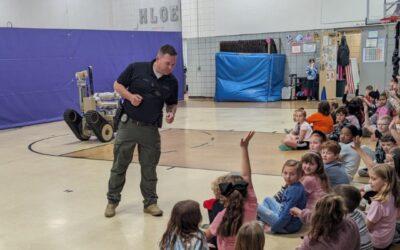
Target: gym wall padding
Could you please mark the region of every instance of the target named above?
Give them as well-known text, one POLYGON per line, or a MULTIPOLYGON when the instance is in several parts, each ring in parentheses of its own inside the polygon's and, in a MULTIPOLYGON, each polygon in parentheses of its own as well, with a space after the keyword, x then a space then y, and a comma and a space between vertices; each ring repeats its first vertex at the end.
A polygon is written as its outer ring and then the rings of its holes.
POLYGON ((236 101, 259 102, 269 102, 281 100, 281 90, 284 84, 285 55, 281 54, 265 54, 261 53, 253 54, 246 54, 221 52, 216 54, 216 85, 215 100, 220 102, 223 101, 236 101))
POLYGON ((158 48, 164 44, 170 44, 174 46, 179 54, 174 74, 177 78, 179 83, 179 99, 183 100, 183 75, 182 32, 111 31, 105 30, 81 30, 47 29, 1 28, 0 29, 0 129, 15 127, 60 120, 65 109, 70 108, 79 110, 79 100, 78 90, 75 79, 75 72, 85 70, 90 64, 94 69, 94 90, 98 92, 113 91, 113 83, 128 64, 134 61, 149 61, 155 58, 158 48))

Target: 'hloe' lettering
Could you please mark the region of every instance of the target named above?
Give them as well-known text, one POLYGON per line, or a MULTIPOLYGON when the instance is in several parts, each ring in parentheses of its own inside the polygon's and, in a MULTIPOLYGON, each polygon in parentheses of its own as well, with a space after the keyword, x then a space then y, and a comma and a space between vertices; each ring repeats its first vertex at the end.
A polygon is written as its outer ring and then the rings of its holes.
POLYGON ((169 19, 171 22, 175 22, 179 21, 179 7, 180 6, 176 5, 175 6, 171 6, 168 10, 168 8, 164 6, 159 8, 159 16, 157 16, 155 12, 155 8, 145 8, 139 9, 139 16, 140 24, 147 24, 149 19, 151 24, 157 24, 161 19, 161 22, 166 23, 169 19))

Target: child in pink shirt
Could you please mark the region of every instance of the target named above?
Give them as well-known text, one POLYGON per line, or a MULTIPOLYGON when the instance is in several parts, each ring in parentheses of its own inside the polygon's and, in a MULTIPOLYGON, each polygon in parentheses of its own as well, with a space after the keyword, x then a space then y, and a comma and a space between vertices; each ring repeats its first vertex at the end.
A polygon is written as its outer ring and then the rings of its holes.
POLYGON ((228 175, 223 183, 219 184, 219 188, 221 193, 221 198, 224 203, 225 209, 218 213, 209 228, 205 232, 207 239, 211 239, 213 236, 217 236, 217 241, 218 249, 231 250, 235 249, 236 236, 242 224, 256 219, 258 205, 251 178, 251 169, 248 151, 248 146, 249 142, 255 133, 252 130, 245 139, 241 139, 240 145, 242 150, 242 171, 241 175, 228 175))
POLYGON ((300 218, 303 223, 308 224, 310 221, 311 211, 314 209, 315 205, 319 199, 328 193, 330 188, 327 175, 325 174, 323 161, 319 153, 309 152, 302 156, 301 162, 304 174, 303 178, 301 180, 307 195, 307 199, 306 208, 302 210, 296 207, 292 208, 290 211, 292 215, 300 218))
POLYGON ((391 115, 391 111, 387 102, 387 97, 386 93, 380 93, 379 99, 377 103, 377 109, 375 113, 375 114, 370 117, 370 123, 374 125, 377 125, 377 121, 381 118, 385 116, 389 116, 391 115))
POLYGON ((370 178, 369 182, 373 191, 378 192, 372 199, 373 200, 368 210, 366 218, 367 220, 366 224, 371 236, 372 242, 374 247, 380 249, 387 249, 391 244, 395 233, 396 221, 398 214, 398 210, 400 207, 400 197, 399 193, 400 189, 400 184, 397 179, 397 175, 393 167, 388 164, 379 164, 372 168, 369 174, 370 178))

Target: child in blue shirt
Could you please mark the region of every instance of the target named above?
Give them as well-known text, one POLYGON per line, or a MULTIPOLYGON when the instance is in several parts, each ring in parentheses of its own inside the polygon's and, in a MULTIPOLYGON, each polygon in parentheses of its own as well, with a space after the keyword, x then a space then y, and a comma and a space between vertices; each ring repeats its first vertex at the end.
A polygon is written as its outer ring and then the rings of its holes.
POLYGON ((315 59, 311 58, 313 59, 309 59, 309 64, 306 68, 306 76, 307 80, 306 84, 308 100, 316 99, 318 98, 316 98, 318 94, 314 92, 317 88, 316 83, 317 75, 318 71, 316 66, 315 63, 315 59))
POLYGON ((329 180, 331 187, 342 184, 349 184, 350 180, 346 172, 344 164, 340 161, 339 156, 340 156, 341 146, 335 141, 330 140, 323 143, 321 153, 324 165, 324 169, 327 176, 329 180))
POLYGON ((260 220, 268 225, 273 233, 295 233, 301 229, 302 223, 299 218, 295 217, 290 214, 290 209, 294 207, 298 207, 301 209, 305 208, 307 200, 305 191, 303 186, 299 181, 302 176, 302 167, 299 161, 293 160, 287 160, 282 169, 282 175, 287 187, 284 191, 281 203, 277 201, 272 197, 266 197, 263 203, 258 206, 257 215, 260 220))

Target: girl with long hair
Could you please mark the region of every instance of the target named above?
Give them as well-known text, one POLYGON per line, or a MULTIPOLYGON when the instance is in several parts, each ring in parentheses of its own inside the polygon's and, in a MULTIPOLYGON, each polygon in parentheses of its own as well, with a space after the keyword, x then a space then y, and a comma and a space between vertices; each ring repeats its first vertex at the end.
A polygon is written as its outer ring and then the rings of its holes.
POLYGON ((248 145, 254 134, 252 130, 244 139, 241 139, 240 146, 242 150, 242 168, 241 175, 227 175, 224 182, 219 184, 219 188, 221 193, 221 198, 225 207, 215 218, 211 224, 209 229, 205 231, 207 239, 211 239, 213 236, 217 236, 217 243, 218 249, 231 250, 235 249, 236 236, 242 224, 256 219, 258 205, 251 178, 251 169, 248 150, 248 145))
POLYGON ((315 152, 308 152, 302 156, 301 162, 304 175, 300 181, 303 185, 307 195, 307 201, 305 209, 300 209, 297 207, 293 207, 290 211, 292 215, 300 218, 303 223, 308 224, 310 221, 311 211, 314 209, 316 202, 330 191, 330 185, 326 174, 324 169, 324 165, 320 154, 315 152))
POLYGON ((392 242, 395 232, 396 220, 400 206, 400 187, 397 175, 394 167, 388 164, 378 164, 372 168, 369 174, 370 176, 369 183, 371 186, 372 190, 376 192, 376 195, 372 197, 372 202, 367 212, 366 223, 372 239, 373 247, 380 249, 388 249, 392 242))
POLYGON ((195 201, 191 200, 186 200, 178 202, 174 205, 168 225, 166 230, 162 237, 161 241, 159 245, 161 250, 208 250, 208 244, 205 237, 204 233, 199 229, 199 225, 202 219, 199 203, 195 201))
POLYGON ((317 203, 311 220, 311 228, 307 236, 305 237, 301 246, 297 248, 298 250, 313 249, 321 249, 340 250, 344 249, 349 250, 360 250, 360 234, 357 225, 350 219, 346 218, 346 213, 347 213, 343 199, 339 195, 329 194, 320 199, 317 203))

